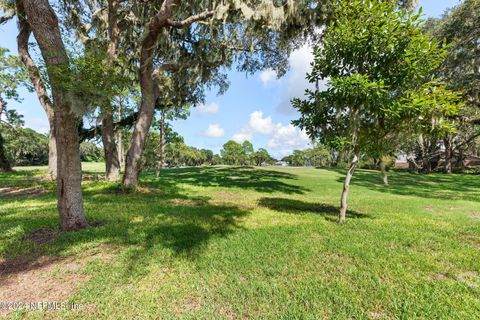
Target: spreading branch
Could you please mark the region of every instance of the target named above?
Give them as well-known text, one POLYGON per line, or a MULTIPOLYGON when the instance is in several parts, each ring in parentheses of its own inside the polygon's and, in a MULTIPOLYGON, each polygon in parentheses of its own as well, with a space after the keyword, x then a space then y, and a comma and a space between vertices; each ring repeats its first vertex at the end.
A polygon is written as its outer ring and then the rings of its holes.
POLYGON ((185 28, 189 26, 195 22, 206 20, 214 15, 215 11, 211 10, 212 11, 206 11, 202 13, 195 15, 189 17, 185 19, 180 21, 176 21, 172 19, 167 19, 167 24, 172 27, 179 29, 181 29, 185 28))
POLYGON ((19 14, 18 22, 20 31, 17 37, 17 43, 19 55, 22 62, 26 68, 31 81, 34 87, 41 104, 48 116, 49 120, 53 120, 53 104, 47 92, 46 87, 41 78, 39 70, 29 53, 29 40, 31 33, 30 26, 25 18, 24 10, 22 1, 17 1, 17 11, 19 14))

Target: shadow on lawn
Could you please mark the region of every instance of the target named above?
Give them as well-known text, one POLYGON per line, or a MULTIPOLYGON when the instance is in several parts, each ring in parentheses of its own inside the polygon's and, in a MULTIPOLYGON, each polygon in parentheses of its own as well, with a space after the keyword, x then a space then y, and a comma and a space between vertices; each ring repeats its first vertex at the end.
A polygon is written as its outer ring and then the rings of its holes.
MULTIPOLYGON (((212 238, 225 237, 241 229, 240 220, 250 213, 250 208, 229 203, 220 203, 211 201, 210 197, 190 195, 183 189, 181 185, 234 187, 268 193, 279 192, 290 194, 302 194, 306 192, 306 188, 287 183, 296 179, 296 175, 266 169, 256 170, 247 167, 231 168, 187 168, 163 170, 160 179, 148 174, 142 177, 140 188, 137 192, 126 192, 117 184, 95 181, 86 181, 83 186, 85 209, 88 220, 99 225, 78 232, 66 233, 59 232, 54 187, 50 183, 50 192, 34 199, 22 199, 23 203, 4 209, 0 200, 0 240, 3 244, 2 255, 7 258, 15 258, 4 261, 0 268, 4 272, 14 273, 18 270, 28 270, 36 267, 41 259, 70 255, 69 251, 80 247, 93 248, 101 244, 107 244, 128 252, 122 261, 122 266, 126 277, 145 267, 145 264, 156 263, 170 257, 194 260, 199 256, 212 238), (48 229, 54 233, 51 241, 42 244, 32 242, 30 236, 40 229, 48 229), (18 265, 18 257, 29 259, 22 260, 22 265, 18 265)), ((0 269, 0 279, 5 276, 0 269)), ((56 259, 48 259, 44 261, 56 261, 56 259)), ((25 182, 32 185, 38 182, 25 182)))
POLYGON ((297 179, 296 175, 284 172, 264 169, 255 169, 252 167, 200 167, 196 168, 184 168, 163 170, 159 179, 157 179, 151 174, 146 174, 144 184, 151 187, 161 186, 163 184, 189 184, 197 186, 209 187, 214 186, 248 189, 266 193, 279 192, 289 194, 304 194, 308 189, 304 187, 288 183, 283 180, 293 181, 297 179))
POLYGON ((38 261, 58 261, 56 257, 78 245, 94 248, 101 243, 123 250, 128 250, 128 254, 122 265, 126 276, 144 267, 145 261, 149 261, 161 252, 163 258, 170 256, 186 259, 196 259, 212 237, 224 237, 240 229, 239 220, 251 211, 228 204, 213 204, 208 197, 194 197, 183 194, 181 189, 174 184, 162 181, 163 191, 158 193, 154 190, 135 193, 122 193, 113 184, 90 182, 84 188, 86 214, 89 221, 96 223, 101 222, 97 227, 91 227, 77 232, 63 233, 59 232, 56 205, 53 194, 46 198, 7 209, 4 215, 0 215, 0 239, 5 245, 2 249, 4 256, 10 258, 0 263, 0 283, 10 275, 42 266, 38 261), (52 229, 55 235, 50 242, 40 244, 31 241, 29 235, 42 228, 52 229), (17 238, 12 242, 12 236, 17 238))
MULTIPOLYGON (((390 185, 386 188, 383 184, 379 172, 364 170, 356 170, 352 180, 352 185, 358 185, 376 191, 400 195, 414 196, 424 198, 432 198, 450 200, 463 200, 480 202, 480 177, 473 175, 460 175, 454 174, 450 175, 442 174, 413 174, 406 172, 396 172, 390 173, 389 178, 390 185)), ((344 171, 331 169, 333 171, 344 174, 344 171)), ((344 178, 340 177, 337 181, 342 182, 344 178)))
MULTIPOLYGON (((328 220, 336 221, 339 213, 339 208, 334 206, 322 203, 311 203, 293 199, 283 198, 272 198, 264 197, 259 200, 258 204, 263 207, 282 212, 290 213, 294 214, 309 213, 313 213, 318 214, 324 216, 328 220)), ((370 216, 366 214, 360 213, 351 210, 347 210, 347 218, 370 218, 370 216)))

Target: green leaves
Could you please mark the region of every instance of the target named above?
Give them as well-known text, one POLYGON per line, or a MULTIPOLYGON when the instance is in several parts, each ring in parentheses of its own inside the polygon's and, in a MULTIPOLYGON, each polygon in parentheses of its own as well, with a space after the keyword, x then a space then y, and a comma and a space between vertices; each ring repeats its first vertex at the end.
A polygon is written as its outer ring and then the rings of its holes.
POLYGON ((337 1, 338 9, 334 15, 335 19, 326 29, 323 35, 323 42, 316 45, 314 53, 315 58, 312 71, 307 77, 312 84, 322 80, 328 80, 328 89, 320 92, 307 91, 307 100, 294 99, 292 103, 300 112, 302 117, 293 123, 304 128, 311 137, 336 148, 352 147, 368 153, 380 154, 393 151, 398 144, 401 133, 410 132, 414 130, 427 130, 443 133, 454 128, 450 117, 458 113, 461 106, 458 93, 448 90, 435 76, 435 72, 445 58, 447 51, 439 47, 437 41, 422 33, 420 13, 405 9, 398 9, 396 1, 364 0, 353 1, 337 1))

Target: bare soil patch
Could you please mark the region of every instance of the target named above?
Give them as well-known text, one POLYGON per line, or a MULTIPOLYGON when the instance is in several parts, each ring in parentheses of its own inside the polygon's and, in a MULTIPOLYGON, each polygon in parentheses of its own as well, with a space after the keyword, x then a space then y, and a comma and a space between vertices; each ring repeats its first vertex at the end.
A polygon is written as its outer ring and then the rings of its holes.
MULTIPOLYGON (((106 248, 102 248, 93 252, 87 252, 79 256, 75 256, 66 258, 55 256, 41 256, 37 257, 23 256, 8 260, 0 260, 0 301, 20 303, 49 302, 56 302, 58 303, 67 302, 70 296, 85 282, 90 278, 83 271, 83 267, 90 261, 97 259, 105 260, 109 259, 111 255, 106 248)), ((4 308, 0 310, 0 317, 9 314, 15 310, 12 308, 4 308)))
POLYGON ((58 230, 52 228, 47 227, 43 228, 37 229, 28 234, 23 237, 23 240, 31 241, 37 244, 43 244, 48 243, 55 240, 56 239, 58 234, 58 230))

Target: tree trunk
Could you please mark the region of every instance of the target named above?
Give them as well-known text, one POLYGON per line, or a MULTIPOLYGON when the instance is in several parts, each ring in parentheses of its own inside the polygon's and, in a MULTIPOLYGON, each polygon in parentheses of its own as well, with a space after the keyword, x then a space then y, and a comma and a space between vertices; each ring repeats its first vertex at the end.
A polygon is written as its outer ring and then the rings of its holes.
POLYGON ((124 177, 123 181, 124 185, 128 188, 136 187, 138 184, 141 158, 144 148, 148 132, 152 122, 155 104, 158 93, 152 76, 153 70, 153 56, 155 44, 159 33, 152 31, 160 27, 157 25, 166 22, 158 20, 156 16, 155 19, 152 19, 147 27, 149 29, 142 43, 140 62, 140 75, 141 103, 137 120, 135 124, 126 158, 126 164, 124 177))
POLYGON ((448 136, 444 138, 445 156, 444 169, 444 173, 451 174, 452 172, 452 161, 453 149, 452 140, 449 134, 448 136))
POLYGON ((49 150, 48 167, 48 176, 49 180, 54 181, 57 179, 57 151, 56 140, 54 132, 54 123, 55 123, 53 115, 53 108, 52 110, 52 117, 49 121, 50 127, 49 138, 49 142, 48 146, 49 150))
POLYGON ((160 130, 160 138, 159 151, 157 165, 156 170, 156 174, 157 178, 159 177, 160 173, 160 171, 163 167, 164 162, 165 138, 165 112, 164 108, 161 109, 160 130))
MULTIPOLYGON (((102 140, 104 148, 106 171, 106 181, 117 181, 120 174, 120 161, 115 140, 114 124, 113 111, 108 107, 103 109, 102 128, 102 140)), ((109 64, 113 65, 118 56, 117 56, 119 28, 118 30, 117 18, 118 2, 115 0, 108 0, 108 27, 109 43, 107 51, 109 64)))
POLYGON ((347 203, 348 196, 350 184, 351 179, 360 159, 360 152, 358 146, 359 135, 360 125, 360 113, 358 107, 352 110, 353 133, 352 131, 352 143, 354 154, 354 156, 351 163, 344 182, 341 198, 339 217, 339 223, 341 224, 345 223, 346 219, 347 203))
POLYGON ((341 197, 340 209, 339 218, 339 223, 342 224, 345 222, 346 218, 347 204, 347 200, 349 192, 350 183, 353 176, 354 171, 356 168, 358 164, 359 159, 359 155, 355 154, 348 171, 344 181, 343 187, 343 191, 341 197))
POLYGON ((114 124, 113 113, 105 110, 104 115, 102 119, 102 139, 104 150, 106 170, 106 181, 117 181, 119 177, 120 173, 120 162, 118 156, 118 152, 115 141, 114 124))
POLYGON ((78 127, 81 117, 81 112, 75 108, 79 106, 79 99, 64 85, 59 77, 60 72, 66 73, 69 69, 69 60, 62 40, 57 17, 55 13, 47 0, 17 0, 17 12, 20 16, 25 11, 28 23, 35 37, 46 65, 52 91, 55 123, 53 132, 56 138, 57 154, 57 194, 58 200, 57 205, 60 217, 61 231, 70 231, 80 229, 88 226, 84 214, 81 184, 82 177, 79 146, 78 127))
POLYGON ((23 4, 19 2, 18 7, 20 11, 18 15, 19 33, 17 37, 17 44, 18 50, 21 60, 27 71, 40 103, 45 111, 49 122, 50 131, 49 136, 49 149, 48 172, 48 178, 53 181, 55 181, 57 176, 57 157, 56 144, 54 132, 54 108, 45 86, 41 78, 38 68, 29 53, 29 40, 31 33, 31 29, 24 14, 23 4))
POLYGON ((132 136, 130 146, 127 153, 125 173, 123 181, 126 187, 134 187, 138 185, 138 181, 140 166, 140 161, 144 148, 147 135, 153 119, 155 103, 159 95, 158 86, 154 83, 153 74, 153 56, 158 38, 167 27, 182 29, 187 27, 193 23, 204 20, 213 16, 215 12, 212 10, 191 16, 181 21, 174 21, 173 17, 176 9, 180 5, 180 0, 165 0, 156 14, 152 16, 146 27, 142 40, 140 52, 140 86, 142 99, 137 119, 132 136))
POLYGON ((382 179, 385 186, 387 186, 389 185, 388 178, 388 174, 387 174, 385 162, 384 163, 383 159, 380 159, 379 162, 379 167, 382 175, 382 179))
POLYGON ((457 167, 459 167, 463 170, 465 166, 464 157, 464 150, 465 149, 461 148, 459 150, 459 155, 457 161, 457 167))
MULTIPOLYGON (((117 135, 118 143, 117 142, 118 158, 120 163, 120 167, 121 171, 123 169, 125 164, 124 163, 125 159, 124 158, 124 148, 123 133, 121 128, 120 127, 117 131, 117 135)), ((123 118, 123 111, 122 98, 120 95, 118 98, 118 116, 119 122, 121 122, 123 118)))

